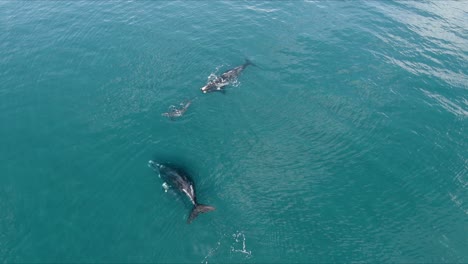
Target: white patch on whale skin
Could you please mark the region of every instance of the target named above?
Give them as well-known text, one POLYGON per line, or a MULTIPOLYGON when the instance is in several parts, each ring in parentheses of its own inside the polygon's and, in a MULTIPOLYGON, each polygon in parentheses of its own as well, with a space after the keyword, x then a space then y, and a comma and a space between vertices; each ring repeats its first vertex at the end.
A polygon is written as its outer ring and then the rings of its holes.
POLYGON ((201 88, 201 91, 204 93, 208 92, 207 91, 207 86, 205 86, 201 88))
POLYGON ((182 190, 190 199, 193 204, 195 204, 195 203, 191 195, 190 195, 186 189, 182 189, 182 190))
POLYGON ((192 196, 194 196, 194 192, 193 187, 194 186, 190 185, 191 193, 192 196))
POLYGON ((162 186, 166 193, 169 189, 170 187, 165 181, 162 185, 162 186))
POLYGON ((216 85, 218 89, 218 90, 223 87, 229 84, 229 82, 228 81, 224 81, 222 82, 216 84, 216 85))
POLYGON ((158 172, 158 177, 161 177, 160 173, 156 168, 160 169, 164 167, 164 166, 154 162, 155 161, 149 160, 148 163, 148 167, 152 169, 157 172, 158 172))

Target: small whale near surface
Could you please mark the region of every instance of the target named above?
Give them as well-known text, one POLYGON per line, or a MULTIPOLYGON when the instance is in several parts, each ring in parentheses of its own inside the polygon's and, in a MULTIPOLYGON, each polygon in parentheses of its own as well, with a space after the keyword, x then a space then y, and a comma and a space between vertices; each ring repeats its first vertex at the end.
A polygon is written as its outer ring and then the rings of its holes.
POLYGON ((204 213, 209 212, 215 210, 215 208, 211 206, 205 205, 198 203, 195 190, 195 186, 192 180, 186 172, 181 169, 177 168, 164 164, 160 164, 151 160, 148 162, 148 166, 157 172, 159 172, 160 177, 164 181, 163 186, 166 190, 166 192, 168 188, 173 188, 177 190, 180 194, 188 197, 193 205, 193 207, 187 221, 190 224, 200 213, 204 213))
POLYGON ((237 79, 237 78, 246 67, 250 65, 255 66, 257 66, 249 60, 247 59, 246 59, 244 64, 228 70, 223 73, 219 76, 214 79, 215 80, 210 81, 204 86, 199 89, 204 93, 219 91, 224 92, 223 88, 231 83, 237 79))
POLYGON ((186 100, 180 103, 178 107, 171 105, 168 112, 162 113, 162 117, 163 116, 170 118, 168 119, 175 120, 175 118, 182 117, 185 113, 189 107, 196 98, 191 98, 193 99, 186 100))

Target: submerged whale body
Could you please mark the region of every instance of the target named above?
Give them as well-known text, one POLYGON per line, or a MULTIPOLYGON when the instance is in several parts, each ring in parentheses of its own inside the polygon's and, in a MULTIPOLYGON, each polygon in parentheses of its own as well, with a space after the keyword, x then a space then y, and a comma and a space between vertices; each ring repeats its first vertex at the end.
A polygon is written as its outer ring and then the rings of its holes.
POLYGON ((215 208, 211 206, 200 204, 197 201, 194 183, 190 178, 187 173, 180 169, 175 168, 165 165, 154 162, 150 160, 148 166, 155 170, 155 171, 159 172, 160 176, 164 181, 163 186, 166 190, 169 188, 173 188, 177 190, 182 194, 185 194, 190 200, 194 207, 193 208, 187 220, 187 223, 191 223, 200 213, 204 213, 215 210, 215 208))
POLYGON ((247 66, 251 65, 255 65, 250 60, 246 59, 245 63, 239 66, 229 70, 223 73, 214 80, 209 82, 204 86, 201 89, 202 92, 205 93, 217 91, 224 91, 223 88, 231 83, 237 79, 237 78, 240 74, 247 66))
POLYGON ((183 116, 184 114, 192 103, 192 102, 195 98, 192 99, 183 101, 179 105, 179 107, 172 105, 169 107, 169 111, 161 114, 164 116, 169 118, 172 120, 176 119, 175 118, 183 116))

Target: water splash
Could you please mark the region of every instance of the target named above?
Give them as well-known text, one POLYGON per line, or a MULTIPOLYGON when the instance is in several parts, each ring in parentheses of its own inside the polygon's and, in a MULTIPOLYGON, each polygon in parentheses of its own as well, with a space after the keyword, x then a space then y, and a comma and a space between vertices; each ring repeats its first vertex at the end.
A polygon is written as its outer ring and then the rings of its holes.
POLYGON ((207 264, 209 259, 216 255, 216 253, 221 249, 222 252, 222 245, 224 245, 230 243, 230 252, 233 253, 241 253, 245 255, 245 258, 249 258, 253 256, 251 250, 247 250, 246 247, 246 237, 244 233, 240 231, 236 231, 235 233, 230 236, 223 234, 221 238, 219 239, 214 247, 210 249, 208 253, 203 259, 201 263, 207 264), (225 241, 225 240, 229 240, 230 241, 225 241))
POLYGON ((169 106, 168 111, 161 114, 163 116, 168 117, 172 119, 183 116, 184 114, 187 110, 190 105, 191 105, 192 101, 196 99, 196 97, 194 98, 185 100, 180 103, 179 104, 178 106, 172 105, 169 106))
POLYGON ((239 87, 241 83, 237 78, 236 79, 230 82, 230 85, 234 87, 239 87))
POLYGON ((207 82, 211 82, 215 80, 216 80, 217 76, 215 73, 211 73, 207 78, 207 82))
POLYGON ((217 66, 214 72, 210 73, 210 74, 207 78, 207 82, 210 82, 216 80, 218 78, 218 74, 220 69, 226 65, 223 64, 218 66, 217 66))
POLYGON ((232 235, 235 241, 231 246, 231 252, 238 252, 246 255, 246 258, 250 258, 252 252, 248 250, 246 250, 246 238, 244 233, 237 231, 236 233, 232 235), (242 249, 236 249, 236 245, 240 244, 241 241, 242 243, 242 249))

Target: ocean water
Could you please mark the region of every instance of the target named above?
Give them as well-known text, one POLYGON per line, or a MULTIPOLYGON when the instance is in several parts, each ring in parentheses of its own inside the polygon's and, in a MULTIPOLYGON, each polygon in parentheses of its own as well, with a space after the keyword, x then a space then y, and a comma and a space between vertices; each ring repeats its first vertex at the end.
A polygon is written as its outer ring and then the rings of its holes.
POLYGON ((468 1, 423 1, 0 1, 0 263, 48 262, 99 263, 105 262, 132 263, 168 262, 191 263, 378 262, 417 263, 468 262, 468 1), (216 207, 216 211, 201 215, 191 225, 185 224, 190 210, 185 198, 163 192, 161 179, 146 165, 150 159, 184 165, 195 181, 199 201, 216 207), (201 94, 200 89, 211 75, 242 64, 247 57, 258 66, 248 66, 235 83, 223 93, 201 94), (184 116, 173 121, 161 115, 171 106, 191 98, 196 98, 184 116))

